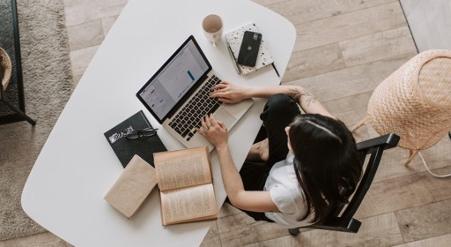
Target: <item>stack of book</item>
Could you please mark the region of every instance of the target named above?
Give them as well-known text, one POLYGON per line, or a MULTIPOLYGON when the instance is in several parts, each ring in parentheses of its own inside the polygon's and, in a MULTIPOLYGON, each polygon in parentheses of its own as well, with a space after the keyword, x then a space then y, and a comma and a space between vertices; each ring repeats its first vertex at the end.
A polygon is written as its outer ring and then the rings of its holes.
POLYGON ((154 153, 154 164, 155 168, 142 159, 137 154, 133 157, 107 194, 106 193, 105 199, 111 206, 128 218, 132 217, 137 211, 156 185, 158 185, 160 197, 162 225, 168 225, 189 222, 213 219, 217 218, 219 210, 216 200, 213 184, 207 147, 202 147, 166 152, 154 153))
POLYGON ((133 216, 157 184, 160 192, 162 225, 167 225, 180 223, 213 219, 217 218, 219 209, 217 204, 213 185, 208 148, 203 147, 171 151, 167 151, 157 134, 150 136, 132 140, 126 138, 132 131, 153 128, 142 111, 140 111, 103 134, 118 157, 125 169, 105 196, 105 200, 115 209, 128 218, 133 216))

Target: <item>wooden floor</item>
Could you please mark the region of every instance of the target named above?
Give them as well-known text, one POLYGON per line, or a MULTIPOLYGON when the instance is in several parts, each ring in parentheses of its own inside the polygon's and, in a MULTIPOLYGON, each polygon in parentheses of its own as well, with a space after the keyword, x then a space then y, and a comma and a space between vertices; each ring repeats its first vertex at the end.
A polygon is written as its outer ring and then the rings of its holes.
MULTIPOLYGON (((416 54, 415 46, 398 0, 257 0, 262 4, 288 18, 297 28, 297 39, 294 52, 283 80, 284 83, 301 85, 310 90, 337 116, 350 127, 365 115, 367 103, 373 89, 386 77, 407 60, 416 54)), ((353 234, 316 230, 308 230, 295 237, 289 236, 287 231, 273 224, 256 222, 229 205, 223 207, 220 218, 213 222, 210 230, 203 242, 202 246, 450 246, 451 238, 451 179, 443 180, 435 179, 427 175, 419 160, 414 160, 410 168, 403 167, 402 162, 407 156, 407 151, 397 148, 386 152, 374 182, 356 217, 363 222, 359 233, 353 234)), ((66 8, 66 19, 70 41, 73 72, 77 81, 81 76, 110 28, 126 2, 125 0, 65 0, 66 8)), ((451 142, 445 137, 438 145, 424 152, 425 157, 435 172, 451 172, 451 142)), ((0 243, 0 246, 66 246, 63 242, 49 233, 0 243)), ((360 140, 377 135, 372 129, 362 128, 356 137, 360 140)))
POLYGON ((451 49, 451 1, 447 0, 435 0, 431 1, 417 0, 401 0, 401 3, 419 51, 422 51, 430 49, 451 49))

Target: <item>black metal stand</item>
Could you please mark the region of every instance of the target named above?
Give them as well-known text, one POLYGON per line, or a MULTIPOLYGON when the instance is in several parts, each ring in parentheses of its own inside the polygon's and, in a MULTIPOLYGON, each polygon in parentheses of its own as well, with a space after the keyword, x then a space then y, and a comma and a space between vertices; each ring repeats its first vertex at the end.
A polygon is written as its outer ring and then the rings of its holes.
POLYGON ((8 102, 4 100, 4 91, 0 81, 0 102, 1 102, 5 105, 12 111, 17 114, 11 115, 14 116, 18 116, 18 118, 16 117, 17 120, 24 120, 28 122, 32 125, 34 126, 36 123, 36 121, 31 118, 27 115, 20 109, 8 102))
MULTIPOLYGON (((24 120, 28 122, 32 125, 34 126, 36 123, 36 121, 31 118, 19 109, 8 102, 0 99, 0 103, 1 102, 6 105, 9 109, 16 113, 19 117, 18 120, 20 119, 24 120)), ((13 116, 15 116, 14 114, 13 116)), ((13 122, 15 122, 14 120, 13 122)))

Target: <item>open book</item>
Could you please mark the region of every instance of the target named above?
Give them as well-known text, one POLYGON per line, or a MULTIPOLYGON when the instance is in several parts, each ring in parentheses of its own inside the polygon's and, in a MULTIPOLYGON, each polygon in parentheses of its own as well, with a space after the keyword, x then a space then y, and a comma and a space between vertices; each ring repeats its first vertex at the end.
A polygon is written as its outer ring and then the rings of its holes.
POLYGON ((217 218, 218 210, 213 185, 207 147, 201 147, 174 151, 154 153, 154 161, 158 186, 160 190, 162 224, 165 225, 187 222, 211 219, 217 218))
POLYGON ((114 184, 105 196, 105 199, 110 205, 128 218, 133 216, 156 185, 157 183, 160 190, 161 206, 161 214, 162 224, 165 225, 187 222, 204 220, 217 218, 218 210, 213 185, 207 147, 200 147, 175 151, 154 153, 154 162, 155 168, 137 155, 132 158, 114 184))

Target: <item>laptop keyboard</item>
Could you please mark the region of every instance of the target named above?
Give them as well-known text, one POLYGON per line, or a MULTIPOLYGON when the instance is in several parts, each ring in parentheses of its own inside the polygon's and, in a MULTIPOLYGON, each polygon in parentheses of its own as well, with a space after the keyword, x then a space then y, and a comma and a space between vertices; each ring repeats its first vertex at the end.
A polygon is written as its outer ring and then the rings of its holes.
POLYGON ((172 128, 184 138, 189 141, 196 132, 201 125, 201 118, 209 114, 214 112, 223 103, 216 99, 209 96, 212 91, 214 86, 218 84, 221 80, 217 77, 213 75, 213 76, 209 78, 207 82, 202 85, 200 90, 197 91, 195 95, 173 119, 168 125, 172 128))

